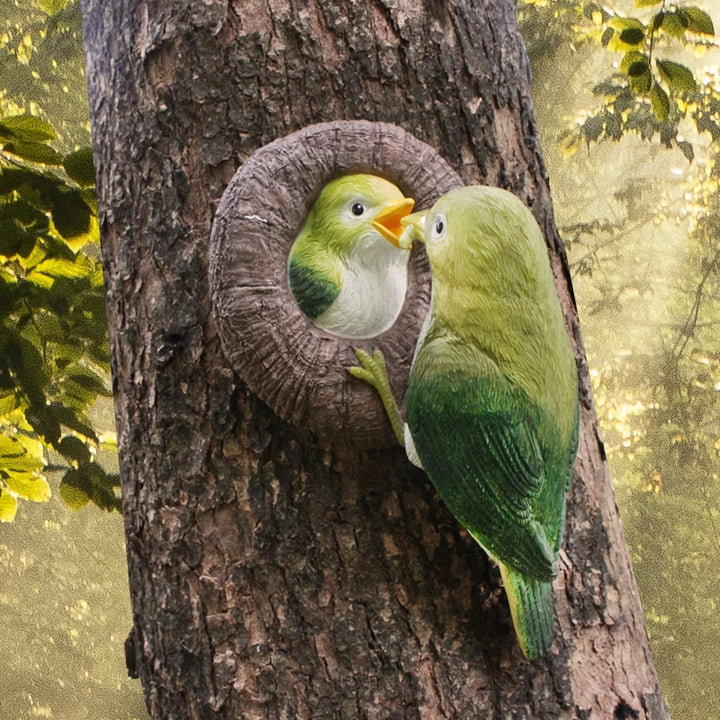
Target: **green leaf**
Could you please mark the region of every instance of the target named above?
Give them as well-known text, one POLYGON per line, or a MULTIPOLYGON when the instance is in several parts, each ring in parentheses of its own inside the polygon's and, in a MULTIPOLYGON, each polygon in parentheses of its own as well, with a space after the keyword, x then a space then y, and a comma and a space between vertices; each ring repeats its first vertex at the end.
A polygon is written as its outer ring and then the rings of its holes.
POLYGON ((81 492, 100 508, 107 510, 121 510, 121 502, 113 490, 114 482, 114 476, 108 476, 102 468, 95 463, 87 463, 78 468, 68 470, 61 481, 60 490, 62 498, 81 500, 81 492), (75 493, 63 489, 63 485, 75 489, 75 493))
POLYGON ((0 392, 0 416, 7 415, 15 409, 18 405, 16 396, 13 388, 11 391, 0 392))
POLYGON ((61 371, 65 370, 71 363, 79 360, 82 356, 83 349, 75 345, 70 345, 66 343, 59 343, 55 352, 55 364, 57 369, 61 371))
POLYGON ((652 84, 652 76, 648 67, 637 75, 630 74, 630 87, 634 95, 645 95, 651 90, 652 84))
POLYGON ((95 173, 94 169, 92 149, 86 147, 78 150, 65 157, 63 164, 64 168, 67 173, 74 181, 83 186, 92 186, 95 182, 95 173))
POLYGON ((56 315, 40 309, 34 313, 33 320, 33 324, 37 329, 40 338, 44 341, 46 340, 58 343, 63 343, 67 335, 67 329, 56 315))
MULTIPOLYGON (((0 325, 5 323, 6 317, 15 312, 17 305, 23 294, 22 289, 20 284, 16 282, 9 282, 0 276, 0 325)), ((2 383, 0 380, 0 388, 2 388, 2 383)))
POLYGON ((604 31, 601 38, 601 43, 603 47, 607 47, 610 41, 614 34, 614 30, 608 26, 604 31))
POLYGON ((49 146, 39 142, 17 139, 5 143, 4 150, 24 159, 49 165, 58 165, 62 164, 62 157, 59 153, 49 146))
POLYGON ((76 190, 59 192, 54 199, 52 211, 52 217, 56 228, 62 237, 68 239, 82 235, 90 231, 91 221, 91 211, 80 192, 76 190))
POLYGON ((644 30, 640 28, 627 28, 621 32, 619 38, 622 43, 631 46, 636 46, 642 44, 645 38, 644 30))
POLYGON ((40 174, 34 171, 23 168, 9 167, 0 167, 0 195, 5 195, 13 190, 17 190, 24 185, 31 185, 35 176, 40 174))
POLYGON ((0 205, 0 254, 9 257, 16 255, 27 257, 35 247, 38 237, 47 231, 49 227, 47 216, 22 199, 0 205))
POLYGON ((14 224, 0 224, 0 255, 4 255, 8 257, 16 256, 24 258, 31 254, 35 248, 39 235, 14 224))
POLYGON ((86 277, 93 269, 83 262, 67 260, 58 258, 51 258, 41 262, 34 268, 33 272, 39 272, 54 278, 62 277, 67 278, 77 278, 86 277))
POLYGON ((53 445, 59 440, 61 433, 60 423, 53 410, 53 406, 47 406, 43 401, 43 405, 32 405, 24 411, 25 417, 27 421, 36 433, 49 445, 53 445))
POLYGON ((27 397, 32 405, 45 405, 45 388, 47 384, 47 378, 43 369, 43 360, 37 348, 29 341, 21 337, 8 343, 5 348, 6 353, 13 371, 19 382, 21 390, 27 397))
POLYGON ((23 199, 18 200, 6 203, 0 206, 0 221, 7 219, 11 219, 26 228, 31 228, 37 234, 42 234, 48 232, 49 224, 47 215, 31 203, 23 199))
POLYGON ((681 150, 688 161, 692 162, 694 158, 694 151, 693 147, 691 143, 686 141, 677 141, 677 147, 681 150))
POLYGON ((644 42, 646 26, 638 20, 633 18, 627 18, 613 17, 608 24, 609 27, 616 31, 608 43, 608 47, 611 51, 618 52, 627 51, 632 49, 644 42))
POLYGON ((38 458, 34 457, 23 448, 19 455, 4 455, 0 456, 0 469, 7 473, 19 473, 30 472, 38 470, 42 467, 42 463, 38 458))
POLYGON ((8 488, 18 497, 35 502, 47 502, 52 495, 51 489, 47 481, 44 477, 27 473, 11 473, 5 479, 8 488))
POLYGON ((63 10, 68 4, 69 0, 37 0, 39 7, 50 16, 54 16, 63 10))
POLYGON ((649 64, 649 58, 646 54, 635 51, 629 51, 625 55, 620 65, 620 70, 627 75, 631 91, 635 95, 644 95, 650 91, 652 84, 652 77, 649 64))
POLYGON ((61 480, 60 487, 61 496, 63 496, 63 486, 71 487, 84 493, 88 498, 92 491, 92 484, 84 471, 84 467, 79 469, 72 468, 67 471, 61 480))
POLYGON ((90 500, 90 498, 86 492, 82 489, 62 480, 59 489, 60 498, 73 510, 77 510, 88 504, 90 500))
POLYGON ((631 64, 628 69, 627 73, 630 78, 636 78, 641 76, 648 72, 649 68, 647 62, 643 61, 638 61, 631 64))
POLYGON ((33 270, 32 272, 27 275, 27 280, 34 285, 44 290, 48 290, 54 286, 55 279, 42 273, 38 273, 33 270))
POLYGON ((20 443, 17 439, 10 435, 4 434, 0 434, 0 457, 11 456, 15 456, 26 452, 25 448, 20 443))
POLYGON ((2 441, 0 445, 0 467, 3 471, 12 472, 23 472, 41 470, 43 463, 43 446, 41 442, 33 437, 18 433, 13 435, 2 435, 2 441))
POLYGON ((635 6, 639 8, 644 7, 649 7, 654 6, 660 4, 664 0, 635 0, 635 6))
POLYGON ((621 62, 619 68, 621 72, 627 75, 630 75, 632 69, 632 75, 636 77, 643 73, 647 68, 648 70, 650 60, 648 55, 633 50, 626 53, 621 62))
POLYGON ((30 202, 43 210, 49 210, 52 206, 53 197, 57 194, 59 189, 63 184, 58 178, 46 171, 42 172, 36 169, 11 167, 0 168, 0 195, 7 194, 12 191, 16 191, 30 202))
POLYGON ((692 72, 685 66, 672 61, 662 60, 658 60, 656 65, 661 76, 667 83, 670 89, 674 91, 692 91, 696 89, 696 83, 692 72))
POLYGON ((15 518, 17 510, 17 500, 7 492, 0 491, 0 522, 13 522, 15 518))
POLYGON ((62 393, 61 398, 64 404, 68 405, 78 411, 82 411, 95 401, 98 395, 109 396, 110 394, 100 383, 95 387, 89 387, 87 383, 78 382, 74 379, 67 378, 62 385, 62 393))
POLYGON ((68 374, 67 379, 76 383, 89 390, 100 393, 101 392, 105 392, 105 383, 102 378, 90 370, 83 368, 79 368, 75 372, 68 374))
POLYGON ((682 17, 676 12, 665 12, 662 16, 662 22, 659 29, 660 29, 665 33, 676 38, 681 38, 684 34, 686 29, 686 25, 682 17))
POLYGON ((658 122, 664 122, 667 118, 669 114, 670 106, 668 95, 659 84, 654 83, 650 92, 650 99, 653 112, 658 122))
POLYGON ((588 142, 596 141, 602 133, 604 128, 604 117, 601 115, 595 115, 587 118, 583 124, 582 129, 585 137, 588 142))
POLYGON ((112 510, 121 511, 121 500, 116 495, 112 488, 116 485, 114 476, 108 475, 102 467, 96 463, 90 463, 85 466, 86 472, 92 486, 92 490, 90 494, 91 500, 100 508, 110 511, 112 510))
POLYGON ((44 142, 56 139, 56 133, 53 127, 48 123, 34 116, 26 115, 10 117, 0 121, 0 137, 10 137, 32 142, 44 142))
POLYGON ((49 407, 55 420, 62 425, 90 439, 97 441, 97 437, 95 432, 88 420, 84 416, 80 415, 73 409, 63 405, 59 402, 55 402, 49 407))
POLYGON ((692 32, 699 34, 714 36, 715 32, 713 23, 709 14, 699 8, 690 6, 680 8, 676 11, 681 18, 681 22, 684 21, 685 27, 692 32))
POLYGON ((86 443, 74 436, 65 436, 56 447, 56 448, 63 456, 72 461, 82 464, 90 461, 91 455, 86 443))
POLYGON ((636 18, 628 18, 617 16, 613 16, 608 23, 609 26, 620 32, 626 29, 634 28, 643 30, 645 28, 644 24, 636 18))

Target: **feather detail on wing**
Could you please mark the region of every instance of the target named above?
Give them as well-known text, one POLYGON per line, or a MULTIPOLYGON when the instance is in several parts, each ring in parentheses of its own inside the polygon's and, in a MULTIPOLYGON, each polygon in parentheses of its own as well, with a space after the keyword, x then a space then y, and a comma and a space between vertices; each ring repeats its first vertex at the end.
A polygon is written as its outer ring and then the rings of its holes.
POLYGON ((329 278, 319 271, 304 264, 291 256, 288 269, 289 284, 294 297, 303 313, 311 319, 315 319, 329 308, 340 293, 340 287, 329 278))
POLYGON ((546 503, 565 502, 562 493, 546 492, 548 480, 545 463, 537 437, 539 423, 551 423, 523 392, 510 385, 499 373, 479 374, 476 368, 453 369, 442 359, 443 344, 431 343, 419 352, 412 370, 407 397, 407 422, 418 455, 431 481, 453 514, 491 556, 514 571, 542 581, 550 581, 557 573, 555 540, 558 535, 556 528, 543 526, 544 517, 562 517, 562 507, 547 508, 546 503), (425 362, 428 353, 434 356, 425 362))

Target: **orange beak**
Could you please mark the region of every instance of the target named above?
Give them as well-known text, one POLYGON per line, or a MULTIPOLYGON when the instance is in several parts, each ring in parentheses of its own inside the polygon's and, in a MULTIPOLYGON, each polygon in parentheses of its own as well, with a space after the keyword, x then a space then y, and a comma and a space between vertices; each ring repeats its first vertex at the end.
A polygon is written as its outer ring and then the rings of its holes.
POLYGON ((410 249, 415 240, 425 243, 424 228, 424 224, 428 211, 424 210, 403 217, 401 223, 404 229, 399 242, 399 247, 403 249, 410 249))
POLYGON ((373 222, 373 227, 395 247, 399 247, 399 238, 405 228, 401 222, 403 218, 410 214, 415 202, 412 198, 403 198, 403 199, 389 203, 378 212, 373 222))

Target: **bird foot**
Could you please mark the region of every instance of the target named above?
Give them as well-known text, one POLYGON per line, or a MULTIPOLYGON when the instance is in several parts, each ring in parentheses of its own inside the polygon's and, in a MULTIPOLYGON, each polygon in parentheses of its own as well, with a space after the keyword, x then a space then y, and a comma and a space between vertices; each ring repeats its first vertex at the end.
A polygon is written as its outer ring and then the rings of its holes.
POLYGON ((375 349, 372 355, 362 349, 357 349, 356 354, 361 365, 347 368, 348 372, 354 376, 368 383, 377 390, 396 436, 400 444, 404 446, 404 424, 390 386, 384 355, 380 349, 375 349))
POLYGON ((347 369, 354 376, 367 382, 375 388, 382 397, 383 392, 390 390, 387 368, 384 355, 380 349, 375 349, 372 355, 362 349, 357 349, 356 354, 362 366, 352 366, 347 369))

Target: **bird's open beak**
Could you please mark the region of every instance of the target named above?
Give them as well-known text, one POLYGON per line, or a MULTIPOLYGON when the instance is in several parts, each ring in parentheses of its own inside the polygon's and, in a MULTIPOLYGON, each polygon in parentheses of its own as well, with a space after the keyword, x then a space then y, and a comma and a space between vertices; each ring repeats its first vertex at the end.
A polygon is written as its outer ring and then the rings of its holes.
POLYGON ((407 215, 401 219, 401 223, 404 228, 398 243, 401 248, 406 249, 410 249, 415 239, 424 242, 425 238, 424 233, 424 224, 427 213, 427 210, 407 215))
POLYGON ((404 228, 402 221, 409 214, 413 207, 415 202, 412 198, 403 198, 403 199, 389 203, 378 212, 373 222, 373 227, 394 246, 399 247, 399 240, 404 228))

